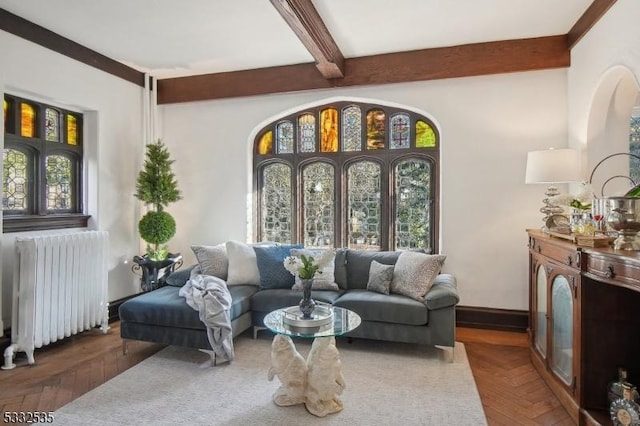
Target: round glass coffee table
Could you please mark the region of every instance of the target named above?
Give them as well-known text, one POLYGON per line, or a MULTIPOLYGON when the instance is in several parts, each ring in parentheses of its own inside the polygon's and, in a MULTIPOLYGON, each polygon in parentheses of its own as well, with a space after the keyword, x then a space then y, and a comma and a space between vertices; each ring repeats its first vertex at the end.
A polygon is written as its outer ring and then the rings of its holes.
POLYGON ((282 308, 271 312, 264 318, 264 325, 276 334, 272 343, 271 364, 268 375, 270 382, 276 375, 282 384, 274 393, 273 400, 278 406, 289 406, 304 403, 309 412, 320 417, 341 411, 344 405, 338 397, 346 386, 334 338, 357 328, 361 322, 360 315, 347 309, 327 305, 323 308, 331 312, 331 318, 319 318, 321 325, 313 325, 315 321, 287 321, 286 315, 295 307, 282 308), (314 339, 306 361, 297 351, 291 337, 310 338, 314 339))

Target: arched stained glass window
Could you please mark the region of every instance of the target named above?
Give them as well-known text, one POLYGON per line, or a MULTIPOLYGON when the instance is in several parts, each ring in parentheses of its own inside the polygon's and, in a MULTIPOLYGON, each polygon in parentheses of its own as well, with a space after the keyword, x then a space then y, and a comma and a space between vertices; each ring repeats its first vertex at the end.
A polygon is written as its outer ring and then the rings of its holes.
POLYGON ((385 148, 386 130, 385 112, 381 109, 372 109, 367 112, 367 149, 372 150, 385 148))
POLYGON ((59 142, 60 113, 56 110, 52 108, 45 108, 45 140, 52 142, 59 142))
POLYGON ((72 162, 68 157, 60 155, 49 155, 46 160, 46 202, 48 211, 68 211, 72 206, 72 185, 73 173, 72 162))
POLYGON ((410 119, 408 114, 398 113, 390 117, 390 127, 391 131, 390 140, 390 149, 405 149, 410 147, 410 119))
POLYGON ((320 115, 321 127, 321 135, 320 152, 338 152, 338 112, 336 108, 327 108, 322 110, 320 115))
POLYGON ((350 105, 342 110, 342 131, 343 151, 362 151, 362 116, 361 108, 356 105, 350 105))
POLYGON ((395 227, 395 247, 399 249, 413 249, 420 248, 431 252, 430 231, 431 221, 429 216, 431 211, 432 196, 430 192, 432 187, 430 183, 432 168, 428 160, 412 160, 400 161, 396 166, 394 174, 395 188, 395 215, 394 219, 395 227))
POLYGON ((298 150, 301 152, 315 152, 316 140, 316 123, 315 116, 310 113, 306 113, 299 116, 298 121, 299 136, 298 145, 298 150))
POLYGON ((29 174, 28 165, 28 157, 26 153, 13 149, 5 149, 3 153, 3 209, 7 211, 27 211, 29 207, 28 202, 28 178, 29 174))
POLYGON ((273 131, 269 130, 262 135, 259 140, 257 144, 257 153, 262 155, 273 154, 273 131))
POLYGON ((348 216, 348 247, 369 250, 379 250, 381 238, 380 228, 382 215, 381 200, 381 176, 382 172, 380 164, 370 161, 360 161, 347 166, 347 207, 346 211, 348 216))
POLYGON ((304 167, 302 175, 304 195, 303 204, 303 213, 304 233, 303 242, 305 247, 313 247, 317 248, 334 246, 335 195, 334 190, 335 174, 333 166, 327 163, 321 162, 317 162, 304 167))
POLYGON ((421 248, 433 253, 438 248, 438 183, 439 145, 437 129, 428 118, 413 111, 396 107, 351 101, 341 101, 304 109, 281 117, 258 131, 254 151, 256 221, 254 239, 304 244, 309 247, 355 247, 367 250, 387 250, 421 248), (288 121, 298 126, 293 133, 293 153, 282 154, 266 148, 265 135, 277 133, 278 124, 288 121), (424 141, 418 142, 419 132, 424 141))
POLYGON ((436 135, 433 127, 426 122, 422 120, 418 120, 416 123, 416 148, 427 148, 436 146, 436 135))
POLYGON ((282 243, 290 243, 292 240, 291 232, 292 228, 292 192, 291 169, 289 165, 278 163, 273 163, 266 166, 262 169, 262 179, 264 190, 261 195, 262 228, 264 232, 264 240, 282 243))
POLYGON ((279 153, 293 153, 294 141, 294 129, 292 121, 283 121, 277 125, 277 145, 279 153))
POLYGON ((36 113, 35 108, 31 105, 25 102, 21 103, 21 136, 26 137, 35 137, 36 133, 36 113))

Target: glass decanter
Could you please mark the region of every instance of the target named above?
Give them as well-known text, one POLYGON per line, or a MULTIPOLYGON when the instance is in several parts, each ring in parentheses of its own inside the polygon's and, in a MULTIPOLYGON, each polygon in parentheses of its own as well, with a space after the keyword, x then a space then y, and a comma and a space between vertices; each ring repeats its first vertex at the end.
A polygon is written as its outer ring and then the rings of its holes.
POLYGON ((635 388, 632 384, 628 383, 628 373, 626 368, 620 367, 618 370, 618 378, 609 382, 607 390, 608 390, 608 400, 609 404, 618 399, 623 397, 623 385, 626 383, 634 388, 632 394, 632 399, 637 402, 640 398, 640 396, 635 388))
POLYGON ((613 422, 614 426, 640 426, 640 405, 633 400, 633 395, 637 393, 636 387, 628 383, 622 383, 623 392, 623 396, 613 401, 610 405, 610 417, 613 422))

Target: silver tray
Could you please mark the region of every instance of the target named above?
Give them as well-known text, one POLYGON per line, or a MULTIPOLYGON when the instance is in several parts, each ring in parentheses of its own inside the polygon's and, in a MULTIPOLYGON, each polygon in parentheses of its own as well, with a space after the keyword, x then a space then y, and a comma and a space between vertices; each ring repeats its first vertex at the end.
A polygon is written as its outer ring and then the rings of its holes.
POLYGON ((303 315, 298 306, 293 306, 283 309, 283 324, 303 328, 319 327, 320 326, 332 323, 333 319, 333 310, 331 309, 331 305, 317 302, 315 308, 311 315, 311 318, 303 318, 303 315))

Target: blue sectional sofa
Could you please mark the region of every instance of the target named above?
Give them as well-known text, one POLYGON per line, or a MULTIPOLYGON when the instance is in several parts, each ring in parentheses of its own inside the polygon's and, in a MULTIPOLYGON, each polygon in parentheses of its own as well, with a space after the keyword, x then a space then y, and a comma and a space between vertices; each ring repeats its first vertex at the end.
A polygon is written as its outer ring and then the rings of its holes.
MULTIPOLYGON (((372 291, 370 271, 375 260, 377 268, 383 265, 397 265, 402 252, 376 252, 347 249, 341 249, 336 252, 333 269, 336 289, 312 290, 312 297, 316 300, 352 310, 362 317, 362 324, 346 336, 380 340, 443 346, 452 348, 455 343, 455 308, 459 300, 455 277, 450 274, 435 272, 432 284, 425 295, 417 298, 393 292, 393 284, 389 293, 372 291)), ((205 327, 199 319, 198 312, 192 309, 178 293, 195 269, 208 266, 202 263, 176 271, 166 278, 164 286, 126 301, 119 307, 121 338, 148 341, 210 350, 205 327)), ((274 287, 265 284, 263 275, 270 275, 279 265, 267 263, 258 269, 263 279, 258 286, 255 282, 244 284, 236 282, 228 286, 233 300, 231 311, 232 328, 235 337, 253 326, 254 334, 263 327, 263 318, 270 312, 279 308, 297 305, 301 297, 301 292, 292 289, 290 284, 274 287)), ((229 285, 233 281, 229 275, 229 285)))

